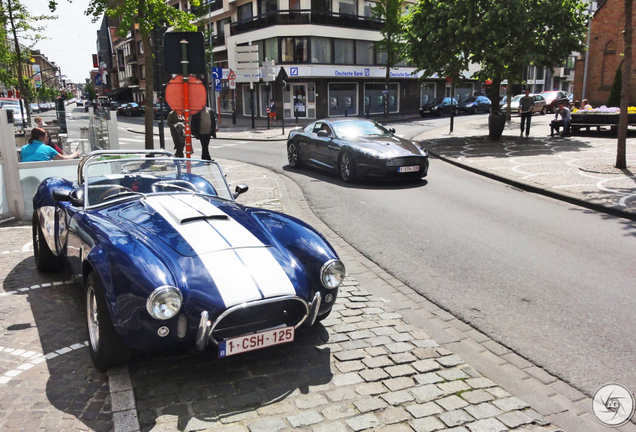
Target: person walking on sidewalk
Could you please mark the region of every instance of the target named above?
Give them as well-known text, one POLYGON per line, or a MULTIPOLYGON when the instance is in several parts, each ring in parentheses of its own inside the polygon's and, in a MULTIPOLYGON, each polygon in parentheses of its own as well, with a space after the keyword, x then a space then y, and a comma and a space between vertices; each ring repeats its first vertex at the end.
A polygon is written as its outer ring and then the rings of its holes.
POLYGON ((202 110, 192 116, 191 123, 192 135, 201 142, 202 150, 202 159, 207 160, 211 160, 208 147, 209 145, 210 137, 214 137, 216 140, 217 124, 215 112, 209 107, 205 106, 202 110))
POLYGON ((185 156, 183 152, 185 144, 185 125, 183 117, 173 110, 169 114, 167 118, 167 123, 173 140, 175 151, 175 156, 181 158, 185 156))
POLYGON ((520 113, 521 121, 521 132, 520 136, 523 137, 524 131, 524 125, 525 127, 525 136, 528 137, 530 132, 531 118, 533 113, 532 110, 534 103, 534 98, 530 96, 530 90, 526 88, 525 92, 525 96, 520 99, 519 104, 520 113))
POLYGON ((555 132, 559 134, 559 128, 563 126, 563 130, 561 133, 561 138, 567 135, 569 131, 569 125, 571 117, 569 108, 562 103, 558 103, 558 108, 555 115, 555 119, 551 121, 550 125, 551 131, 550 136, 553 137, 555 132), (562 120, 556 120, 560 114, 562 120))

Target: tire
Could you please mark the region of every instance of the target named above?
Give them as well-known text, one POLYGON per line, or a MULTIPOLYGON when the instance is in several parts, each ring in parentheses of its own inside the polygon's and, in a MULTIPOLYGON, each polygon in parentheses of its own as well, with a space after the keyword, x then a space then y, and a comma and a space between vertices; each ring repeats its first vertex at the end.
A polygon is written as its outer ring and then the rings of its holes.
POLYGON ((353 161, 349 152, 344 152, 340 157, 338 165, 341 177, 345 182, 350 183, 354 182, 356 178, 355 170, 355 166, 353 161))
POLYGON ((293 168, 297 168, 301 165, 299 157, 299 153, 297 144, 293 141, 288 143, 287 152, 288 161, 289 165, 293 168))
POLYGON ((101 283, 95 273, 91 272, 87 278, 86 287, 86 297, 87 326, 89 337, 89 343, 88 345, 91 358, 96 367, 103 371, 107 370, 109 367, 126 363, 129 361, 132 355, 132 349, 125 345, 115 330, 107 307, 101 283))
POLYGON ((454 109, 454 116, 458 116, 459 114, 459 113, 458 109, 454 109))
POLYGON ((33 214, 32 227, 33 243, 35 264, 38 270, 44 272, 59 272, 64 266, 63 260, 52 252, 46 241, 41 228, 36 210, 33 214))
POLYGON ((541 115, 545 115, 546 113, 546 107, 544 106, 541 111, 540 114, 541 115))
POLYGON ((477 114, 478 112, 478 107, 474 106, 476 107, 473 107, 473 111, 472 112, 473 114, 477 114))

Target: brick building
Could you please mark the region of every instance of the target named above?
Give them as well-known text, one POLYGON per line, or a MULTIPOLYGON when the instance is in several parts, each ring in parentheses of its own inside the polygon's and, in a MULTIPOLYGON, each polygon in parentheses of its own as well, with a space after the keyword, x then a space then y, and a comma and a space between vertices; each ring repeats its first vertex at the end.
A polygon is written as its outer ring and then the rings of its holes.
MULTIPOLYGON (((586 89, 584 95, 594 107, 606 105, 617 68, 621 66, 622 54, 624 50, 623 36, 624 22, 624 0, 605 0, 598 2, 598 6, 591 23, 591 29, 588 53, 581 55, 576 62, 574 93, 574 100, 583 100, 583 86, 585 62, 585 56, 589 54, 586 89)), ((636 106, 636 85, 632 85, 632 89, 629 98, 629 106, 636 106)), ((636 80, 632 69, 632 82, 636 84, 636 80)), ((632 16, 632 24, 636 29, 636 22, 632 16)), ((632 40, 636 43, 636 31, 632 40)))

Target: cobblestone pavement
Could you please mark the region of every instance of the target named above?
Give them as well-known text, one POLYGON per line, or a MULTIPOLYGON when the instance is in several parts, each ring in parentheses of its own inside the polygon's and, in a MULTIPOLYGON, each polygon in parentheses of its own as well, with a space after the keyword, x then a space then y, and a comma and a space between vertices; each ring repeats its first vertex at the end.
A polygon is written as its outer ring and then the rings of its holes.
POLYGON ((519 137, 519 117, 513 117, 512 122, 508 124, 500 141, 491 141, 488 137, 487 116, 476 116, 473 122, 462 123, 450 135, 448 127, 431 130, 417 136, 415 140, 424 140, 429 151, 443 159, 477 171, 520 183, 575 202, 579 200, 598 207, 627 213, 629 217, 636 217, 636 142, 631 138, 627 140, 627 169, 621 170, 615 168, 617 141, 609 132, 592 132, 564 138, 549 136, 549 123, 553 116, 533 116, 532 122, 531 137, 519 137))

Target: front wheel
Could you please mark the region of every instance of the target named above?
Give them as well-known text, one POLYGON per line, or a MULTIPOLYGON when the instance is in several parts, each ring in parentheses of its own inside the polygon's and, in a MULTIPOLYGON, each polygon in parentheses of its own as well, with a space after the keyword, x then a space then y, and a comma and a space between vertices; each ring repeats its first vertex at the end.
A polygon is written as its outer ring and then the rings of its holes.
POLYGON ((89 337, 89 347, 90 355, 96 367, 103 371, 112 366, 123 364, 128 362, 132 354, 132 350, 126 345, 123 342, 115 330, 107 308, 102 286, 98 278, 95 273, 91 273, 87 279, 86 286, 86 299, 87 325, 89 337))
POLYGON ((546 107, 544 106, 541 111, 540 114, 541 115, 545 115, 546 113, 546 107))
POLYGON ((478 112, 478 107, 474 107, 473 110, 473 114, 477 114, 478 112))
POLYGON ((356 176, 355 173, 355 166, 353 161, 349 153, 346 152, 341 155, 339 165, 341 178, 346 182, 350 183, 354 181, 356 176))
POLYGON ((37 269, 43 272, 56 272, 61 270, 64 265, 63 260, 58 256, 54 254, 48 245, 44 236, 39 220, 37 210, 33 212, 32 229, 34 256, 35 262, 37 269))
POLYGON ((288 161, 289 165, 293 168, 300 167, 299 153, 297 144, 294 142, 289 142, 288 145, 287 151, 288 161))

